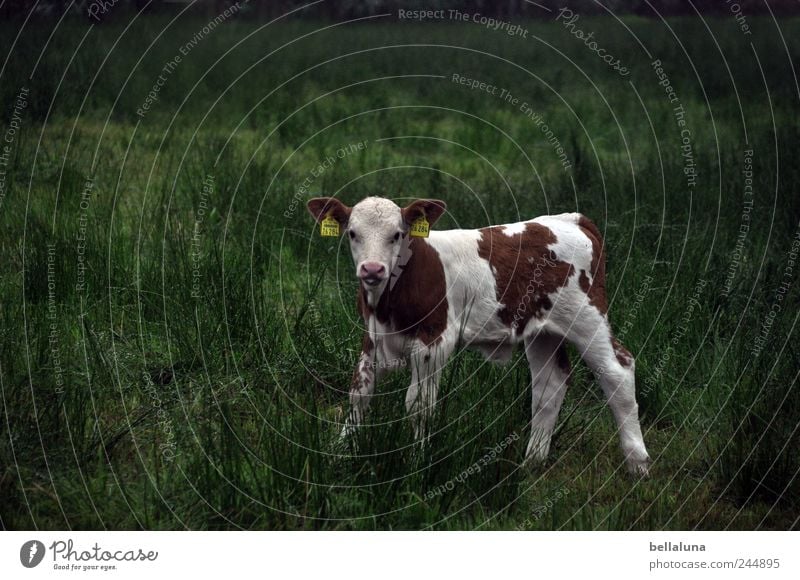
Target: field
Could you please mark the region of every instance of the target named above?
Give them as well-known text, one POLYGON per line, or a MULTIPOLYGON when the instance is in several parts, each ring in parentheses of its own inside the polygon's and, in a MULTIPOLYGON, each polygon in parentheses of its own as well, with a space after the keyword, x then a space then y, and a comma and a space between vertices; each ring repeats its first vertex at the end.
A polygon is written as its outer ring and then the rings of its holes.
POLYGON ((94 25, 72 16, 61 22, 0 22, 3 152, 0 206, 0 527, 12 529, 792 529, 800 524, 798 289, 800 135, 796 70, 800 21, 751 18, 747 35, 733 18, 581 18, 577 25, 628 70, 615 70, 561 21, 525 21, 515 36, 471 22, 409 22, 390 17, 340 23, 283 19, 270 25, 233 18, 209 28, 209 18, 153 16, 94 25), (317 235, 304 200, 324 193, 354 203, 365 195, 446 199, 449 211, 436 228, 475 227, 576 210, 594 219, 606 237, 611 323, 635 357, 641 418, 652 459, 652 478, 640 481, 625 473, 612 418, 594 378, 571 351, 575 375, 562 410, 550 459, 541 467, 522 467, 530 415, 529 372, 521 352, 505 368, 461 352, 446 368, 430 447, 416 447, 403 405, 407 372, 382 381, 356 446, 336 444, 363 329, 355 308, 356 283, 346 242, 317 235))

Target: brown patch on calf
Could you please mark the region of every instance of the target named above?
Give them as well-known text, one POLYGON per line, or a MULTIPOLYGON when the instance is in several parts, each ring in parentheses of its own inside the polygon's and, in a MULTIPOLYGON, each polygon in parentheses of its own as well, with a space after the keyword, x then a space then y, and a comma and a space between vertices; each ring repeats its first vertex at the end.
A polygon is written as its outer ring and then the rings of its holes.
MULTIPOLYGON (((374 369, 368 365, 365 366, 360 358, 354 369, 351 380, 351 393, 357 393, 371 381, 373 380, 374 374, 374 369)), ((362 341, 362 356, 366 355, 372 358, 374 344, 370 337, 368 332, 365 332, 362 341)))
POLYGON ((344 204, 336 198, 328 197, 311 198, 307 203, 307 208, 309 212, 314 218, 317 223, 323 220, 326 216, 330 215, 339 223, 341 227, 345 227, 351 215, 352 208, 344 204))
POLYGON ((446 205, 444 201, 433 199, 420 199, 414 201, 400 211, 405 222, 410 226, 416 219, 425 218, 431 226, 434 224, 446 210, 446 205))
MULTIPOLYGON (((365 386, 366 381, 370 378, 363 375, 364 371, 360 362, 355 367, 352 374, 351 381, 351 391, 359 391, 362 386, 365 386)), ((365 372, 372 372, 369 369, 365 372)))
POLYGON ((611 337, 611 342, 616 358, 620 365, 627 368, 631 367, 633 363, 633 356, 615 337, 611 337))
POLYGON ((447 325, 448 303, 446 295, 446 284, 444 268, 438 253, 426 240, 413 237, 410 241, 410 257, 393 285, 386 287, 380 297, 376 308, 369 307, 366 297, 366 289, 359 287, 358 307, 365 321, 374 312, 379 322, 390 325, 392 330, 407 336, 419 339, 428 346, 439 340, 447 325))
POLYGON ((523 232, 509 236, 502 232, 506 226, 494 226, 480 229, 482 236, 478 244, 479 256, 488 261, 495 276, 497 288, 497 300, 504 306, 496 313, 503 323, 511 326, 515 323, 523 329, 532 316, 539 317, 553 306, 549 295, 566 285, 574 270, 571 264, 558 260, 556 254, 547 247, 557 242, 557 238, 549 228, 534 222, 528 222, 523 232))
MULTIPOLYGON (((368 327, 368 319, 372 312, 372 310, 367 303, 366 292, 363 287, 359 283, 359 288, 357 294, 357 309, 364 322, 367 323, 367 329, 368 327)), ((365 337, 369 337, 368 329, 365 333, 365 337)))
POLYGON ((587 294, 590 304, 596 307, 601 314, 605 315, 608 310, 608 304, 606 291, 604 246, 602 236, 598 228, 591 220, 581 215, 578 221, 578 226, 590 240, 592 247, 591 271, 588 276, 585 270, 581 270, 579 281, 582 290, 587 294))

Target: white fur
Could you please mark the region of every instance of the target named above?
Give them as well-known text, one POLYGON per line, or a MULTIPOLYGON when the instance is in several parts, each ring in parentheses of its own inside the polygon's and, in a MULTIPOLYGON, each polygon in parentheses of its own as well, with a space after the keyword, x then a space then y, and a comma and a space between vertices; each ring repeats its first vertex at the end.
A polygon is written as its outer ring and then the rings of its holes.
POLYGON ((517 222, 517 223, 505 225, 502 231, 506 236, 512 237, 525 231, 526 226, 526 222, 517 222))
MULTIPOLYGON (((388 199, 375 197, 368 197, 353 207, 345 234, 350 240, 351 251, 356 268, 356 276, 362 265, 368 262, 375 262, 383 265, 387 274, 393 272, 400 258, 403 239, 393 240, 396 233, 404 234, 408 228, 404 222, 399 207, 388 199), (356 237, 350 236, 352 231, 356 237)), ((373 287, 366 287, 368 303, 373 307, 389 281, 389 276, 380 284, 373 287)))

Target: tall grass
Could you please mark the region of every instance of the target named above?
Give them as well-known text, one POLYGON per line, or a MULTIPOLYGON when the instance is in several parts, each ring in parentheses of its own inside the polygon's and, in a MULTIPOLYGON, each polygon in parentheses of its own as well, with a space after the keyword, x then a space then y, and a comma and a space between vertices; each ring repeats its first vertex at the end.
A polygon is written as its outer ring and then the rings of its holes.
MULTIPOLYGON (((7 127, 14 99, 23 85, 31 90, 8 167, 7 193, 0 204, 0 395, 0 522, 4 528, 533 529, 796 528, 798 488, 797 279, 786 272, 798 226, 798 166, 797 94, 781 39, 768 19, 752 22, 757 62, 732 20, 709 21, 712 37, 697 19, 670 20, 683 48, 663 23, 630 18, 624 22, 664 65, 687 113, 698 183, 687 188, 675 115, 639 44, 611 19, 584 20, 610 53, 623 55, 633 73, 623 80, 558 24, 528 22, 529 39, 510 38, 466 24, 417 25, 404 22, 336 25, 289 21, 267 27, 236 20, 216 29, 171 72, 145 118, 136 115, 161 70, 205 21, 146 17, 132 23, 111 21, 89 31, 83 22, 67 19, 53 34, 45 23, 28 24, 13 48, 14 23, 0 23, 0 45, 10 57, 0 85, 7 127), (597 384, 572 352, 575 376, 562 411, 549 463, 539 468, 522 468, 530 403, 528 364, 518 355, 508 367, 494 367, 471 353, 460 353, 447 365, 430 447, 416 447, 402 405, 409 376, 399 372, 380 383, 367 423, 349 448, 336 442, 362 329, 355 307, 355 284, 346 245, 316 236, 303 205, 313 193, 337 194, 351 204, 366 195, 445 198, 450 210, 439 227, 475 227, 564 211, 580 211, 597 221, 607 240, 612 321, 637 359, 640 406, 646 441, 654 460, 651 480, 637 482, 625 476, 614 426, 597 384), (455 73, 508 90, 542 116, 569 156, 572 168, 566 172, 540 128, 511 103, 451 81, 455 73), (753 148, 754 204, 729 291, 724 291, 743 219, 743 150, 753 148), (367 148, 337 159, 336 150, 360 141, 367 148), (766 348, 754 348, 767 320, 766 348), (336 162, 316 176, 318 166, 330 155, 336 162), (488 452, 492 461, 464 476, 488 452)), ((797 21, 779 22, 792 54, 797 55, 797 21)))

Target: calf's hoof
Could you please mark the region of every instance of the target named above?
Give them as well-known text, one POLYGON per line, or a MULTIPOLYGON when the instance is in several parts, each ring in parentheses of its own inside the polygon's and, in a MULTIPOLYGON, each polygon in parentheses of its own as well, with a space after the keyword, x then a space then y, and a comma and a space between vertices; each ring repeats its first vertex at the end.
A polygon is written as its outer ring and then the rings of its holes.
POLYGON ((629 458, 626 462, 628 472, 632 475, 639 478, 646 479, 650 477, 649 469, 651 461, 648 457, 644 459, 636 460, 629 458))

